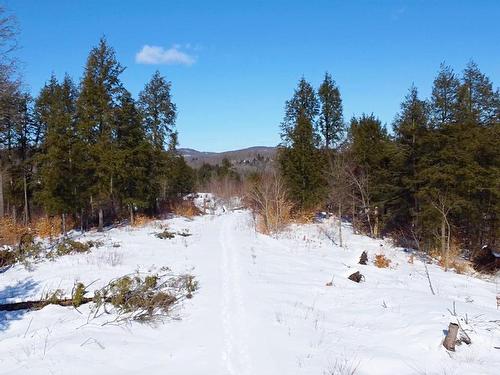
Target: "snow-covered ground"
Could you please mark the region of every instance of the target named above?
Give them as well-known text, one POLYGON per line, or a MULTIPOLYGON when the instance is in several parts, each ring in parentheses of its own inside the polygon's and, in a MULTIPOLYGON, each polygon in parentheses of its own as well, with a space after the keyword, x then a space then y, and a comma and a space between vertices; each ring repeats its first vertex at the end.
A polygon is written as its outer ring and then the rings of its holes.
POLYGON ((409 254, 384 242, 353 234, 348 225, 344 227, 345 247, 340 248, 329 239, 335 231, 334 221, 293 227, 276 238, 255 233, 250 212, 243 210, 234 211, 214 209, 213 213, 193 219, 173 218, 164 222, 172 231, 189 231, 193 236, 162 240, 153 235, 161 230, 153 223, 143 228, 116 228, 103 233, 88 233, 84 239, 103 239, 105 245, 86 254, 69 255, 36 264, 31 272, 20 265, 0 273, 0 303, 36 299, 45 291, 58 288, 70 293, 75 281, 92 282, 96 289, 114 278, 138 270, 153 271, 167 265, 176 273, 190 273, 196 276, 200 286, 193 298, 176 307, 169 321, 153 326, 136 323, 125 325, 102 325, 110 316, 88 320, 89 305, 80 306, 79 311, 69 307, 49 306, 39 311, 10 313, 0 312, 0 374, 171 374, 238 375, 347 374, 346 369, 357 367, 357 374, 499 374, 500 364, 500 312, 497 308, 498 281, 488 281, 444 271, 434 265, 427 266, 436 295, 431 294, 423 263, 415 257, 413 264, 408 263, 409 254), (453 301, 458 316, 468 320, 460 321, 472 340, 472 346, 461 345, 451 355, 441 345, 447 325, 455 319, 448 309, 453 310, 453 301), (380 252, 392 260, 391 268, 379 269, 373 265, 372 258, 380 252), (358 269, 366 278, 358 285, 345 277, 358 269), (362 250, 368 251, 370 262, 366 267, 357 264, 362 250))

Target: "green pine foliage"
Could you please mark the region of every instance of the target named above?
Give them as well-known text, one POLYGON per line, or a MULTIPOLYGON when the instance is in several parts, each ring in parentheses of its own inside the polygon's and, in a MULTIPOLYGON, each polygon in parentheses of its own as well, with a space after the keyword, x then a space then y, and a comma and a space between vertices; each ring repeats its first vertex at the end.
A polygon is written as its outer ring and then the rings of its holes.
POLYGON ((296 124, 290 135, 290 146, 280 148, 278 158, 281 172, 284 177, 291 198, 295 204, 298 211, 315 209, 324 199, 326 195, 326 182, 324 176, 326 165, 325 155, 318 149, 315 139, 314 129, 310 119, 304 116, 299 116, 296 124))
POLYGON ((45 130, 45 136, 37 159, 38 163, 38 176, 40 189, 36 192, 36 197, 49 215, 68 213, 75 213, 80 207, 83 202, 79 201, 78 191, 78 181, 74 178, 78 173, 76 160, 79 156, 75 152, 74 145, 76 141, 75 130, 75 118, 77 90, 71 79, 67 75, 61 84, 53 75, 50 80, 42 89, 36 101, 35 111, 37 120, 45 130))
POLYGON ((300 80, 292 98, 285 103, 285 115, 281 125, 281 136, 283 144, 289 144, 292 140, 293 133, 298 121, 301 117, 314 124, 319 113, 319 104, 316 92, 310 83, 306 81, 303 76, 300 80))
POLYGON ((69 215, 83 226, 99 224, 100 229, 106 223, 125 217, 133 218, 136 211, 152 213, 162 206, 162 201, 192 192, 195 180, 195 173, 176 152, 177 136, 175 129, 176 107, 170 94, 171 84, 157 72, 136 101, 124 87, 120 77, 125 68, 118 62, 114 49, 102 38, 98 45, 90 51, 79 87, 67 75, 61 82, 53 75, 34 100, 20 90, 18 85, 4 85, 0 98, 0 216, 10 213, 13 218, 29 221, 31 211, 49 215, 62 215, 63 219, 69 215))
POLYGON ((326 73, 323 81, 318 90, 318 95, 321 107, 318 125, 323 142, 326 149, 338 147, 345 132, 345 127, 343 117, 343 110, 340 92, 335 82, 329 73, 326 73))

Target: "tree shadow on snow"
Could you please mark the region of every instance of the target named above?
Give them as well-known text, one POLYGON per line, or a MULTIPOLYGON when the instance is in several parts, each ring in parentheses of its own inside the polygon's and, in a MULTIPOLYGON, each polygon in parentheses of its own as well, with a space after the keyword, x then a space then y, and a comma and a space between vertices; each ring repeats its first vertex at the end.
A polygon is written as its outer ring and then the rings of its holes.
MULTIPOLYGON (((8 286, 0 290, 0 304, 10 303, 13 299, 22 299, 36 289, 38 284, 31 279, 32 278, 28 278, 22 281, 18 281, 15 285, 8 286)), ((0 311, 0 332, 4 331, 8 329, 12 321, 16 320, 20 320, 29 310, 20 310, 18 311, 0 311)))

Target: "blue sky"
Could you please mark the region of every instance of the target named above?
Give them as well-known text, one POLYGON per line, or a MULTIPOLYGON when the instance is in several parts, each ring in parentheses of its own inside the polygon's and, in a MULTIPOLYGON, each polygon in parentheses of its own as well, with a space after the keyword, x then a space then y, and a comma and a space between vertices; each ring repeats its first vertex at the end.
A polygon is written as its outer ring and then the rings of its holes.
POLYGON ((119 60, 127 68, 122 77, 127 88, 136 96, 156 69, 172 81, 174 98, 179 110, 177 123, 181 146, 210 151, 220 151, 256 145, 276 145, 279 141, 279 124, 282 118, 284 102, 290 97, 299 78, 303 76, 317 87, 328 70, 339 85, 343 99, 346 119, 364 112, 374 114, 389 125, 399 108, 399 103, 413 82, 424 96, 428 95, 440 62, 445 61, 460 72, 470 59, 474 59, 498 87, 500 79, 500 1, 271 1, 206 1, 48 0, 2 0, 17 17, 21 28, 19 57, 22 61, 25 82, 33 93, 37 93, 52 72, 61 78, 66 71, 78 81, 89 51, 103 34, 115 49, 119 60), (135 55, 143 50, 138 63, 135 55))

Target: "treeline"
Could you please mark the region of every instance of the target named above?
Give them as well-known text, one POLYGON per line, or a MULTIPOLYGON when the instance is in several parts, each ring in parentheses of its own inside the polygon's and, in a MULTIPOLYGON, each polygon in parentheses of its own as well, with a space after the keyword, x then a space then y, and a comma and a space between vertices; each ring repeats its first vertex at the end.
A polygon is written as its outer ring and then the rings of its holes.
POLYGON ((474 252, 485 245, 494 246, 499 233, 500 163, 500 93, 472 61, 459 77, 450 67, 442 65, 434 82, 430 98, 420 98, 416 87, 412 86, 401 103, 401 108, 389 131, 373 113, 352 118, 348 123, 344 122, 341 95, 335 82, 328 73, 317 91, 305 79, 301 79, 291 99, 286 102, 284 119, 282 123, 282 141, 279 153, 279 169, 296 212, 311 210, 327 205, 342 216, 351 220, 356 227, 375 237, 391 234, 408 246, 416 246, 427 251, 440 250, 445 258, 453 246, 474 252))
POLYGON ((120 79, 125 68, 117 61, 114 49, 102 38, 98 45, 89 52, 81 80, 78 85, 67 75, 60 81, 53 75, 35 98, 24 92, 20 83, 5 69, 1 78, 2 90, 0 96, 0 217, 8 215, 27 224, 35 215, 61 215, 63 223, 68 216, 84 228, 96 224, 101 230, 105 224, 127 216, 132 222, 137 211, 153 214, 159 213, 165 202, 192 191, 196 176, 193 171, 176 151, 177 137, 175 126, 177 109, 171 98, 171 83, 156 72, 135 101, 120 79))

